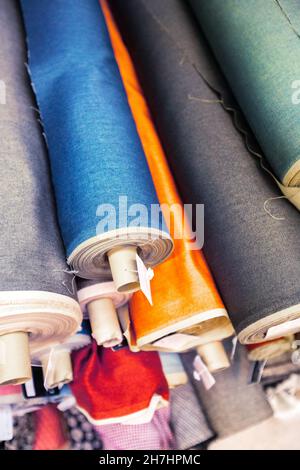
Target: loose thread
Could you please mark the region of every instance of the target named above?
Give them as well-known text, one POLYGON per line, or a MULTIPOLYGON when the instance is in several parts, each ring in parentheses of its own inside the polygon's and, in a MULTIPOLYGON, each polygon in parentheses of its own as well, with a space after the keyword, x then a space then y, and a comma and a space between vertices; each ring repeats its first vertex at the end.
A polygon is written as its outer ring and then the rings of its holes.
POLYGON ((267 204, 271 201, 274 200, 283 199, 287 199, 287 197, 283 195, 283 196, 272 197, 267 199, 264 203, 264 208, 265 212, 275 220, 285 220, 285 217, 280 217, 276 216, 271 213, 270 209, 267 208, 267 204))

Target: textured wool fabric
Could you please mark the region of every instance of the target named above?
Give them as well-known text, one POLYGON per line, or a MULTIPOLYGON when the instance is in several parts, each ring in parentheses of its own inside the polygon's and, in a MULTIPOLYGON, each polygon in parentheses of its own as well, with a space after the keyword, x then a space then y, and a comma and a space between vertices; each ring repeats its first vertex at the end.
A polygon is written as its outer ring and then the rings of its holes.
POLYGON ((82 277, 95 278, 109 269, 106 253, 112 247, 111 243, 121 245, 132 236, 132 243, 144 245, 141 249, 141 254, 149 264, 156 264, 170 253, 172 245, 168 235, 161 232, 165 227, 162 218, 150 220, 151 204, 159 204, 151 177, 128 105, 126 96, 111 46, 103 15, 97 0, 74 0, 43 2, 36 0, 26 0, 21 2, 29 46, 29 66, 47 138, 60 225, 69 261, 82 277), (116 237, 115 229, 125 229, 125 238, 116 237), (159 229, 153 232, 149 242, 150 229, 159 229), (127 229, 132 232, 127 237, 127 229), (123 203, 119 205, 121 195, 123 203), (136 227, 140 216, 140 225, 136 227))
POLYGON ((102 443, 98 434, 95 430, 92 424, 87 420, 83 414, 78 411, 75 407, 74 407, 64 412, 64 416, 66 423, 70 445, 70 450, 99 450, 103 448, 102 443))
POLYGON ((186 384, 178 386, 170 391, 171 419, 171 423, 175 438, 176 444, 176 449, 182 450, 186 450, 204 443, 208 441, 214 437, 214 432, 209 425, 206 418, 201 405, 193 387, 189 380, 186 384))
POLYGON ((249 378, 251 367, 250 363, 247 358, 247 352, 243 346, 239 346, 235 354, 234 361, 231 367, 215 375, 216 383, 211 389, 206 390, 202 383, 197 381, 193 377, 193 353, 188 353, 182 354, 182 361, 193 384, 209 423, 216 434, 220 437, 228 436, 260 422, 272 416, 272 410, 260 384, 249 384, 249 378))
POLYGON ((94 424, 110 424, 127 420, 134 414, 148 409, 154 396, 162 397, 157 403, 165 404, 168 399, 168 387, 162 369, 158 354, 154 352, 148 352, 132 353, 126 348, 116 351, 106 348, 99 348, 94 340, 91 345, 73 353, 73 365, 74 381, 70 385, 77 402, 78 409, 94 424))
MULTIPOLYGON (((174 250, 172 256, 164 263, 156 269, 155 276, 152 281, 153 305, 149 303, 141 291, 132 298, 130 311, 138 346, 142 346, 163 336, 178 331, 189 333, 197 338, 191 338, 195 345, 224 338, 234 333, 202 253, 190 247, 192 243, 187 234, 182 238, 176 239, 176 230, 179 234, 182 222, 183 207, 167 162, 136 75, 133 64, 110 12, 106 2, 101 2, 110 35, 112 44, 133 115, 149 166, 160 204, 165 206, 167 211, 171 211, 174 204, 178 208, 173 218, 173 227, 170 217, 166 219, 171 235, 174 240, 174 250), (166 290, 165 281, 169 282, 166 290)), ((188 344, 187 349, 192 346, 188 344)))
MULTIPOLYGON (((260 168, 258 160, 252 157, 245 145, 244 136, 235 128, 231 113, 225 110, 218 94, 212 91, 221 89, 226 99, 225 107, 235 109, 236 105, 202 37, 198 26, 183 2, 172 0, 145 2, 141 0, 122 1, 115 0, 110 3, 111 7, 132 57, 169 162, 184 203, 205 203, 205 238, 203 250, 233 324, 242 342, 257 342, 263 339, 269 327, 300 316, 300 292, 298 280, 300 275, 300 255, 298 247, 300 242, 299 215, 296 209, 285 200, 268 201, 280 194, 273 180, 260 168)), ((236 114, 236 121, 240 126, 240 120, 236 114)))
POLYGON ((205 0, 200 2, 196 0, 189 0, 233 90, 257 138, 277 177, 287 186, 300 186, 300 139, 297 127, 300 117, 300 109, 293 97, 298 86, 296 81, 300 73, 300 11, 298 2, 287 0, 268 0, 264 2, 253 0, 231 0, 224 2, 205 0))
POLYGON ((5 86, 6 104, 0 103, 0 149, 1 159, 0 184, 0 216, 1 220, 0 251, 1 282, 0 293, 0 334, 10 331, 32 331, 31 342, 62 341, 67 335, 75 332, 81 318, 79 306, 73 299, 72 278, 67 272, 64 249, 58 227, 46 149, 26 68, 26 43, 18 3, 13 0, 0 0, 0 61, 1 79, 5 86))
POLYGON ((135 425, 114 424, 94 427, 101 437, 104 450, 170 450, 175 448, 174 438, 169 425, 170 413, 169 407, 164 407, 155 412, 151 422, 143 424, 135 425))

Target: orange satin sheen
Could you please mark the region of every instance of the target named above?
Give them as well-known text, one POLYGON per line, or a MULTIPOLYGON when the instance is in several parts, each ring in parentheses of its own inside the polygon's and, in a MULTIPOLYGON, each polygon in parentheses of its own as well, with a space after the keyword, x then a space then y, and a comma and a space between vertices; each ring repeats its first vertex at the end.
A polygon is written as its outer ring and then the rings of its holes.
MULTIPOLYGON (((142 338, 153 333, 157 339, 161 337, 159 333, 161 329, 174 324, 174 332, 178 331, 174 323, 187 319, 191 319, 192 331, 186 330, 181 332, 197 335, 208 331, 215 336, 207 341, 223 339, 233 334, 233 328, 224 309, 220 318, 214 318, 215 314, 211 314, 212 319, 205 322, 198 320, 196 324, 192 322, 193 317, 202 313, 224 308, 211 274, 201 251, 188 249, 190 241, 187 236, 183 239, 174 239, 175 245, 173 253, 168 260, 155 268, 155 274, 151 284, 153 306, 150 305, 142 292, 138 292, 134 294, 130 304, 130 314, 137 343, 142 342, 142 338)), ((101 5, 106 21, 115 55, 126 91, 129 103, 147 160, 156 190, 160 204, 178 204, 182 210, 182 203, 179 196, 163 150, 150 115, 149 110, 139 84, 133 64, 115 23, 106 1, 99 0, 101 5)), ((165 219, 173 239, 181 219, 174 216, 170 225, 165 219)))

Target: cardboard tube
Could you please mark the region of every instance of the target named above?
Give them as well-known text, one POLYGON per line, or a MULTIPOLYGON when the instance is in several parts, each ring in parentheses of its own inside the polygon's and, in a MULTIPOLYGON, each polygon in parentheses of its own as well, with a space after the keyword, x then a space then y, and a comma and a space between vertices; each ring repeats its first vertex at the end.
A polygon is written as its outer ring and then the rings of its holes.
POLYGON ((134 292, 140 289, 139 277, 137 272, 136 255, 137 250, 135 246, 123 246, 114 248, 108 252, 108 257, 113 280, 115 284, 117 292, 128 292, 126 293, 134 292))
POLYGON ((118 317, 113 301, 109 298, 101 298, 90 302, 87 306, 93 337, 99 346, 110 347, 116 346, 122 342, 123 336, 119 322, 118 317))
POLYGON ((24 332, 13 332, 0 336, 0 384, 21 384, 26 382, 31 379, 32 375, 31 370, 31 365, 28 333, 24 332))
POLYGON ((230 363, 225 350, 221 341, 216 341, 214 342, 208 343, 197 347, 197 351, 206 364, 209 371, 212 372, 216 372, 224 369, 230 367, 230 363))
POLYGON ((71 382, 73 379, 73 372, 71 360, 71 356, 69 350, 65 349, 56 349, 40 358, 42 366, 46 389, 51 389, 64 384, 71 382))

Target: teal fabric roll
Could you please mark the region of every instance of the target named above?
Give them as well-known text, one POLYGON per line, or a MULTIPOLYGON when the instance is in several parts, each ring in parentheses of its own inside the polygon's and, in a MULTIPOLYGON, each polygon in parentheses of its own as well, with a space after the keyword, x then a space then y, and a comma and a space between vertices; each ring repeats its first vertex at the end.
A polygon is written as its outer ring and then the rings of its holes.
POLYGON ((296 0, 189 0, 200 24, 231 86, 233 91, 255 134, 276 177, 286 186, 300 186, 300 180, 300 56, 300 3, 296 0))

